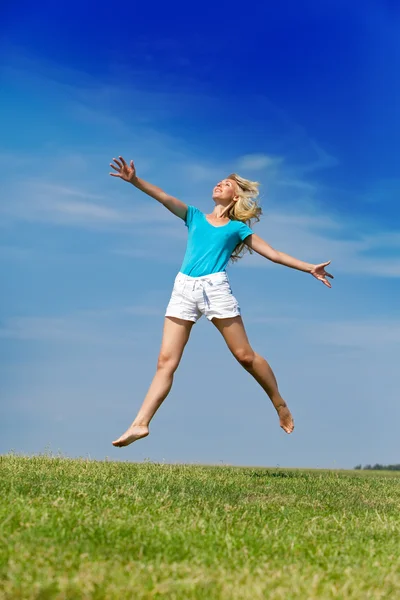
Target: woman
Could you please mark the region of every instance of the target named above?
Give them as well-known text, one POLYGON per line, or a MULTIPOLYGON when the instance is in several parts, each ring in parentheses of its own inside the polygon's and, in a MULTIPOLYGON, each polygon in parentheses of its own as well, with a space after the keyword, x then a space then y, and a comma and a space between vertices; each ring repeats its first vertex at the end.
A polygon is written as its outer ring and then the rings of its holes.
POLYGON ((119 448, 149 435, 149 423, 171 389, 174 375, 180 361, 194 323, 204 314, 220 331, 234 357, 255 379, 269 396, 278 414, 281 428, 288 434, 294 430, 293 418, 284 399, 280 395, 275 377, 266 360, 254 351, 249 343, 242 320, 238 303, 232 292, 226 272, 226 268, 230 260, 237 261, 246 250, 253 251, 274 262, 309 273, 329 287, 330 283, 327 278, 334 278, 324 270, 331 261, 316 265, 306 263, 274 249, 252 231, 249 226, 253 220, 259 221, 261 210, 257 203, 258 183, 247 180, 235 174, 219 182, 213 191, 214 210, 206 215, 193 206, 188 205, 153 185, 137 177, 133 161, 128 165, 121 156, 109 165, 117 172, 109 174, 132 184, 138 189, 152 197, 185 222, 188 229, 188 242, 183 263, 175 281, 170 301, 166 310, 162 343, 155 375, 141 407, 133 423, 124 434, 112 443, 119 448))

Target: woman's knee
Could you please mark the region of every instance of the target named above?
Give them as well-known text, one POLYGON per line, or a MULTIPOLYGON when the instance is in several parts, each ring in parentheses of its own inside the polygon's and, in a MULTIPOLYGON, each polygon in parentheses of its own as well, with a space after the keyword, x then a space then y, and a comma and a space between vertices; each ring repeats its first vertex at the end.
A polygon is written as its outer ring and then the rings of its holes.
POLYGON ((179 359, 169 353, 165 353, 161 352, 159 355, 157 365, 157 370, 164 370, 174 374, 179 364, 179 359))
POLYGON ((233 350, 233 354, 238 362, 246 369, 252 368, 255 356, 255 353, 250 346, 246 347, 239 347, 233 350))

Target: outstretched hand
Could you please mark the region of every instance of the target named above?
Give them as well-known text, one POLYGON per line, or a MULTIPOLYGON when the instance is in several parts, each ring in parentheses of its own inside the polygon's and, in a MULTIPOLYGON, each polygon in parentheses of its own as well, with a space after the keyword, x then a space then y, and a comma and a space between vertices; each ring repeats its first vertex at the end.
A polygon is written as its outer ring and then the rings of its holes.
POLYGON ((328 277, 332 279, 335 278, 331 274, 325 271, 325 267, 329 265, 331 261, 328 261, 328 262, 317 265, 315 265, 311 271, 311 274, 317 279, 323 282, 326 286, 330 288, 332 287, 330 283, 327 278, 328 277))
POLYGON ((129 166, 123 158, 123 157, 119 156, 119 160, 113 157, 113 161, 118 165, 116 166, 110 162, 110 166, 117 172, 115 173, 110 173, 111 176, 118 177, 130 183, 132 183, 136 178, 136 170, 132 159, 129 166))

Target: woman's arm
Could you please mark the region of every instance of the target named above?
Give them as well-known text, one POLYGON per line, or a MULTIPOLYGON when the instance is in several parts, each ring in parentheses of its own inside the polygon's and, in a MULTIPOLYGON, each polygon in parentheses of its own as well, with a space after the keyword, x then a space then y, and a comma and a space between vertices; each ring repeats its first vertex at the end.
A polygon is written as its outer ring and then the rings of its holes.
POLYGON ((333 278, 333 276, 325 271, 325 266, 329 265, 331 261, 317 265, 304 262, 289 255, 279 251, 273 248, 261 238, 255 234, 252 234, 245 239, 245 243, 253 250, 273 262, 295 269, 312 274, 315 277, 323 282, 327 287, 331 287, 330 282, 325 278, 328 277, 333 278))
POLYGON ((118 161, 115 157, 113 160, 117 166, 111 163, 110 166, 118 173, 110 173, 111 176, 118 177, 133 185, 138 189, 155 199, 162 204, 175 215, 183 219, 185 219, 187 211, 187 205, 173 196, 171 196, 158 187, 137 177, 133 161, 131 159, 129 167, 121 155, 118 161))

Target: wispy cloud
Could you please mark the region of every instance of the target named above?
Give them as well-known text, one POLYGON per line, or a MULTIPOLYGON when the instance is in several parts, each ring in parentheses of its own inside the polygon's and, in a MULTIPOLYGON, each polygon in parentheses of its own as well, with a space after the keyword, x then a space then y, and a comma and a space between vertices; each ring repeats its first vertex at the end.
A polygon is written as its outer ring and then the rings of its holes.
POLYGON ((363 201, 368 205, 378 205, 386 210, 391 206, 397 206, 400 195, 400 178, 380 178, 370 184, 368 190, 362 194, 363 201))
POLYGON ((329 153, 323 148, 314 140, 310 139, 309 141, 311 148, 315 151, 316 158, 310 162, 304 165, 299 168, 303 173, 310 173, 324 169, 335 167, 339 165, 339 160, 335 157, 329 153))
MULTIPOLYGON (((169 229, 171 236, 167 244, 165 230, 160 231, 156 236, 159 242, 158 246, 148 245, 145 246, 141 245, 132 246, 126 245, 125 246, 117 245, 111 249, 111 253, 119 256, 134 259, 139 259, 145 262, 152 262, 164 264, 178 265, 182 261, 185 239, 187 235, 181 228, 175 229, 169 229), (178 246, 173 243, 174 241, 178 241, 178 246), (165 246, 160 247, 161 241, 165 246)), ((154 231, 150 231, 148 235, 154 235, 154 231)))
POLYGON ((111 201, 105 197, 85 190, 56 184, 38 179, 26 181, 11 187, 7 197, 7 202, 0 204, 0 211, 4 216, 15 220, 44 222, 68 226, 79 226, 91 228, 99 228, 132 227, 132 224, 147 224, 152 223, 156 225, 160 223, 167 225, 172 221, 171 214, 152 203, 138 203, 132 204, 132 208, 128 208, 125 202, 113 200, 114 205, 110 206, 111 201))
POLYGON ((140 336, 137 330, 130 332, 129 316, 138 316, 142 318, 152 318, 162 316, 164 307, 162 305, 154 306, 142 304, 119 307, 80 311, 60 316, 15 316, 6 318, 0 326, 0 338, 24 341, 63 343, 83 343, 93 345, 101 344, 128 345, 137 343, 140 336))
POLYGON ((72 319, 63 317, 9 317, 0 328, 0 338, 12 339, 25 341, 68 342, 88 342, 97 343, 101 342, 102 338, 99 331, 91 330, 89 332, 87 322, 84 329, 77 327, 78 323, 72 319))
POLYGON ((252 171, 258 171, 266 169, 270 169, 278 166, 283 162, 283 158, 279 157, 272 157, 268 155, 264 154, 250 154, 242 156, 238 159, 237 164, 238 168, 240 169, 252 171))
POLYGON ((227 174, 227 167, 220 165, 200 163, 187 163, 182 165, 182 170, 184 171, 185 175, 188 180, 192 179, 194 183, 202 182, 206 182, 212 185, 212 183, 217 183, 221 179, 227 174))
POLYGON ((55 184, 44 181, 32 181, 27 181, 25 186, 30 186, 37 187, 39 192, 40 191, 45 194, 60 196, 76 197, 85 199, 96 200, 106 200, 104 195, 95 194, 70 187, 55 184))
MULTIPOLYGON (((264 217, 255 229, 258 234, 278 249, 308 261, 315 262, 332 260, 332 268, 337 272, 355 273, 373 277, 400 278, 400 258, 397 253, 400 246, 400 230, 376 230, 371 233, 372 224, 365 220, 355 229, 352 221, 347 218, 339 219, 322 208, 321 203, 315 202, 313 197, 320 191, 316 188, 296 207, 291 203, 278 207, 276 199, 279 195, 281 177, 284 170, 282 165, 271 185, 273 193, 264 209, 264 217)), ((177 219, 157 203, 144 197, 139 200, 142 193, 132 190, 136 201, 128 207, 122 183, 116 199, 110 200, 106 196, 86 189, 36 179, 26 181, 13 187, 7 197, 7 203, 0 205, 0 210, 4 215, 18 220, 46 222, 64 226, 83 227, 91 229, 128 231, 137 235, 137 245, 122 243, 114 246, 114 253, 139 258, 142 251, 139 240, 146 234, 162 243, 174 239, 182 242, 186 236, 186 230, 177 219)), ((242 263, 252 267, 268 266, 266 260, 254 255, 242 263)), ((159 251, 151 245, 143 255, 156 261, 159 251)), ((197 167, 200 175, 210 177, 209 169, 199 163, 197 167)), ((186 173, 187 179, 182 183, 190 189, 190 176, 186 173)), ((193 169, 193 165, 188 165, 188 170, 193 169)), ((205 192, 208 186, 203 182, 205 192)), ((187 201, 191 201, 189 191, 187 201)))
MULTIPOLYGON (((142 160, 147 178, 189 203, 197 204, 201 209, 210 210, 213 204, 205 205, 212 185, 223 176, 235 169, 247 170, 264 183, 262 194, 264 218, 256 227, 256 232, 278 249, 308 261, 332 260, 332 269, 336 272, 355 273, 373 277, 396 278, 400 276, 400 258, 398 254, 400 231, 384 229, 365 217, 357 219, 357 223, 347 214, 339 218, 330 212, 325 190, 315 177, 320 170, 337 167, 340 162, 314 140, 301 133, 301 143, 305 145, 307 160, 303 162, 268 153, 246 154, 227 161, 210 161, 200 157, 179 138, 161 132, 147 122, 141 121, 142 128, 133 133, 140 149, 139 164, 142 160)), ((145 235, 150 247, 145 256, 157 256, 155 240, 160 245, 183 240, 186 232, 177 219, 154 201, 133 190, 130 201, 127 186, 108 177, 108 142, 103 146, 87 148, 87 153, 68 150, 64 155, 61 149, 40 153, 35 163, 28 155, 27 174, 19 184, 7 179, 0 209, 4 220, 43 222, 60 226, 130 233, 135 242, 117 239, 111 252, 139 257, 145 235), (49 173, 57 173, 57 178, 47 175, 37 177, 36 172, 44 163, 49 173), (70 169, 60 169, 60 161, 69 161, 70 169), (79 167, 77 177, 73 176, 73 164, 79 167)), ((88 111, 100 112, 105 118, 113 118, 115 105, 121 106, 123 115, 132 100, 144 107, 151 93, 114 82, 99 82, 83 73, 63 71, 48 63, 37 69, 32 69, 31 61, 23 62, 9 71, 19 76, 29 70, 37 85, 44 82, 63 97, 68 97, 68 108, 78 105, 88 111)), ((253 256, 240 264, 259 268, 268 265, 266 260, 253 256)), ((132 122, 126 122, 126 131, 132 132, 132 122)), ((164 100, 176 101, 176 94, 168 98, 164 100)), ((149 104, 151 111, 157 94, 149 104)))
MULTIPOLYGON (((134 323, 130 326, 129 317, 138 317, 152 320, 162 318, 165 306, 158 299, 153 303, 141 303, 134 305, 80 311, 60 316, 19 316, 5 319, 0 327, 0 338, 17 340, 25 342, 54 343, 59 345, 72 343, 96 346, 137 346, 142 340, 147 338, 147 330, 141 333, 134 323)), ((269 331, 277 326, 281 335, 286 339, 289 332, 298 339, 302 339, 306 345, 313 344, 352 348, 358 348, 366 352, 375 352, 377 348, 400 347, 400 323, 399 319, 369 318, 346 320, 319 320, 318 325, 301 315, 287 316, 280 316, 281 307, 271 305, 268 316, 264 316, 265 307, 253 306, 245 320, 248 325, 267 326, 269 331)), ((258 333, 262 335, 262 328, 258 333)))
POLYGON ((367 351, 374 351, 378 348, 386 348, 394 345, 400 348, 400 321, 397 319, 389 320, 384 318, 382 319, 368 319, 357 321, 356 320, 328 322, 323 324, 319 332, 315 332, 315 328, 309 328, 311 338, 317 339, 319 343, 341 346, 357 347, 367 351))
POLYGON ((400 346, 400 320, 396 318, 389 319, 386 315, 360 318, 356 316, 346 319, 336 318, 332 319, 326 318, 311 319, 304 316, 302 308, 292 303, 288 299, 287 304, 283 303, 275 304, 270 301, 268 308, 268 315, 265 315, 265 305, 260 305, 255 302, 248 307, 248 314, 245 321, 249 325, 257 324, 263 331, 264 324, 271 333, 275 327, 278 327, 281 338, 287 340, 289 335, 293 335, 295 339, 304 341, 307 346, 311 343, 339 347, 359 348, 368 353, 375 352, 377 348, 391 348, 390 352, 394 352, 392 346, 400 346))
MULTIPOLYGON (((266 213, 264 219, 256 225, 255 231, 277 249, 310 262, 322 262, 326 260, 332 260, 332 269, 336 272, 353 273, 373 277, 381 277, 396 278, 400 276, 400 257, 398 252, 400 231, 377 231, 373 233, 363 233, 362 227, 357 231, 352 230, 352 222, 344 219, 340 221, 334 216, 322 212, 316 214, 307 207, 300 214, 291 209, 286 212, 275 212, 273 208, 266 213)), ((248 267, 262 268, 268 266, 268 261, 256 255, 246 258, 242 264, 248 267)))

